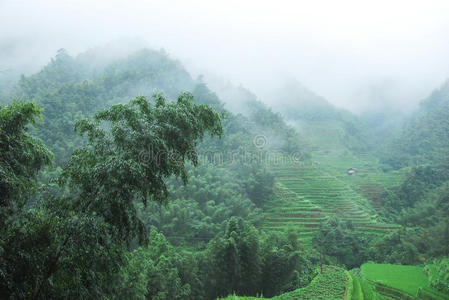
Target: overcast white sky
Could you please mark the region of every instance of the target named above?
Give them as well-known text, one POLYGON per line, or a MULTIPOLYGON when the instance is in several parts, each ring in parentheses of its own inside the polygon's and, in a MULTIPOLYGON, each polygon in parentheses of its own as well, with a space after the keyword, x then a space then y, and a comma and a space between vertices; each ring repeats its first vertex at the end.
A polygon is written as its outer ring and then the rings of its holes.
POLYGON ((139 37, 155 49, 163 48, 173 57, 179 59, 192 69, 209 71, 249 88, 263 98, 268 89, 287 77, 293 77, 331 102, 356 111, 379 106, 379 102, 397 107, 412 106, 449 78, 449 1, 405 1, 385 0, 367 1, 324 0, 290 1, 197 0, 172 1, 60 0, 0 0, 0 56, 0 67, 14 65, 10 52, 15 50, 18 56, 27 56, 30 62, 45 62, 61 47, 73 54, 118 38, 139 37))

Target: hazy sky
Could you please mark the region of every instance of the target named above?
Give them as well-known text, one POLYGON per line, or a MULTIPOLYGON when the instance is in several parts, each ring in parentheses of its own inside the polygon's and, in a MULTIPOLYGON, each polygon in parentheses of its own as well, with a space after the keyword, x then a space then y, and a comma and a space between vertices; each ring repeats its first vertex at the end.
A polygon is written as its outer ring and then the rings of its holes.
POLYGON ((179 59, 197 73, 206 70, 249 88, 261 97, 284 79, 293 77, 331 102, 355 111, 385 105, 399 107, 412 106, 449 78, 449 1, 382 1, 319 1, 250 1, 218 0, 150 1, 78 0, 74 1, 0 0, 0 69, 13 66, 16 62, 11 53, 21 57, 21 63, 45 62, 61 47, 73 54, 118 38, 138 37, 155 49, 163 48, 173 57, 179 59))

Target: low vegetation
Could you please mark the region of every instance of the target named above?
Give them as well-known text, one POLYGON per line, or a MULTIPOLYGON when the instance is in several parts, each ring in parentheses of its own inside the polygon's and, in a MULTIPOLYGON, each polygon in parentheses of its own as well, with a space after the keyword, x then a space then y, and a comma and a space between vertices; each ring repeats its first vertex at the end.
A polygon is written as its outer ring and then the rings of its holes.
POLYGON ((318 275, 313 280, 307 287, 303 288, 278 296, 272 299, 281 300, 308 299, 344 299, 348 289, 348 282, 350 279, 345 271, 340 268, 332 266, 323 266, 323 272, 318 275))
POLYGON ((361 266, 362 277, 369 281, 387 286, 404 292, 413 296, 417 296, 419 288, 426 288, 430 287, 429 280, 422 267, 418 266, 409 266, 385 264, 366 263, 361 266))

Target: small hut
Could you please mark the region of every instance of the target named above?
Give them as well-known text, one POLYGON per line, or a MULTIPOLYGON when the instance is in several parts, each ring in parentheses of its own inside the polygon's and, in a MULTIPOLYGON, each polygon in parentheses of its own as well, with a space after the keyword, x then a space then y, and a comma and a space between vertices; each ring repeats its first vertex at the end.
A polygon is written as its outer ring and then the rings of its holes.
POLYGON ((357 173, 357 169, 355 168, 350 168, 347 170, 347 174, 350 175, 355 175, 353 174, 357 173))

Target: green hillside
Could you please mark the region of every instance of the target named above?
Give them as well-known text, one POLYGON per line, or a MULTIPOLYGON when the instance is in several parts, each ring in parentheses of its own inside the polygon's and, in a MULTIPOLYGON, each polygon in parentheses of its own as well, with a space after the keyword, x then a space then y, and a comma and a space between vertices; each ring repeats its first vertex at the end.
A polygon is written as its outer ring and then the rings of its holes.
POLYGON ((323 222, 333 216, 337 216, 343 221, 350 221, 356 229, 361 232, 376 235, 387 233, 401 226, 382 222, 378 215, 381 208, 381 198, 389 189, 400 185, 406 177, 407 169, 385 172, 383 166, 370 150, 372 146, 366 129, 358 117, 345 110, 338 109, 322 98, 296 82, 291 82, 278 92, 281 102, 277 107, 286 118, 300 133, 311 153, 309 162, 295 162, 291 159, 283 159, 284 163, 270 166, 278 182, 276 196, 272 202, 266 205, 266 217, 265 228, 280 229, 292 226, 297 227, 303 241, 307 244, 323 222), (357 173, 351 176, 346 173, 349 168, 357 168, 357 173))
POLYGON ((381 221, 378 217, 378 209, 380 205, 380 197, 390 188, 400 185, 405 177, 406 170, 384 172, 378 160, 370 154, 354 154, 346 147, 341 138, 345 133, 344 129, 340 127, 333 121, 320 121, 319 124, 314 123, 298 130, 308 143, 308 147, 312 149, 310 162, 296 162, 292 159, 286 158, 280 164, 271 164, 270 169, 275 175, 278 183, 274 200, 265 206, 266 217, 265 228, 280 229, 290 226, 297 228, 303 241, 307 243, 325 220, 332 216, 337 216, 344 221, 351 221, 355 228, 361 232, 373 234, 382 234, 401 227, 395 224, 388 224, 381 221), (348 168, 357 168, 357 173, 353 175, 347 175, 348 168))
POLYGON ((182 66, 162 51, 144 49, 128 56, 98 64, 89 62, 96 57, 91 51, 72 58, 64 49, 59 51, 54 59, 37 74, 21 77, 9 95, 9 105, 0 106, 0 190, 1 237, 0 244, 0 298, 87 298, 102 295, 115 299, 209 299, 234 292, 251 295, 262 294, 272 296, 307 285, 314 274, 314 264, 300 246, 295 232, 259 232, 264 204, 273 195, 274 177, 256 155, 269 151, 255 143, 255 137, 262 132, 277 138, 276 147, 296 152, 301 143, 297 133, 281 116, 253 98, 248 116, 232 113, 223 109, 223 102, 200 80, 193 80, 182 66), (76 269, 76 264, 82 264, 75 278, 67 280, 66 271, 76 269), (46 242, 38 250, 33 246, 42 233, 46 242), (15 102, 14 98, 35 100, 31 103, 15 102), (85 253, 91 253, 88 261, 83 258, 85 253), (210 153, 221 155, 217 161, 210 153), (34 266, 24 270, 21 265, 34 266))
POLYGON ((420 107, 395 136, 387 143, 385 147, 379 147, 383 150, 382 155, 382 160, 396 168, 400 168, 409 165, 435 165, 448 164, 449 150, 449 82, 446 82, 438 89, 420 103, 420 107))

